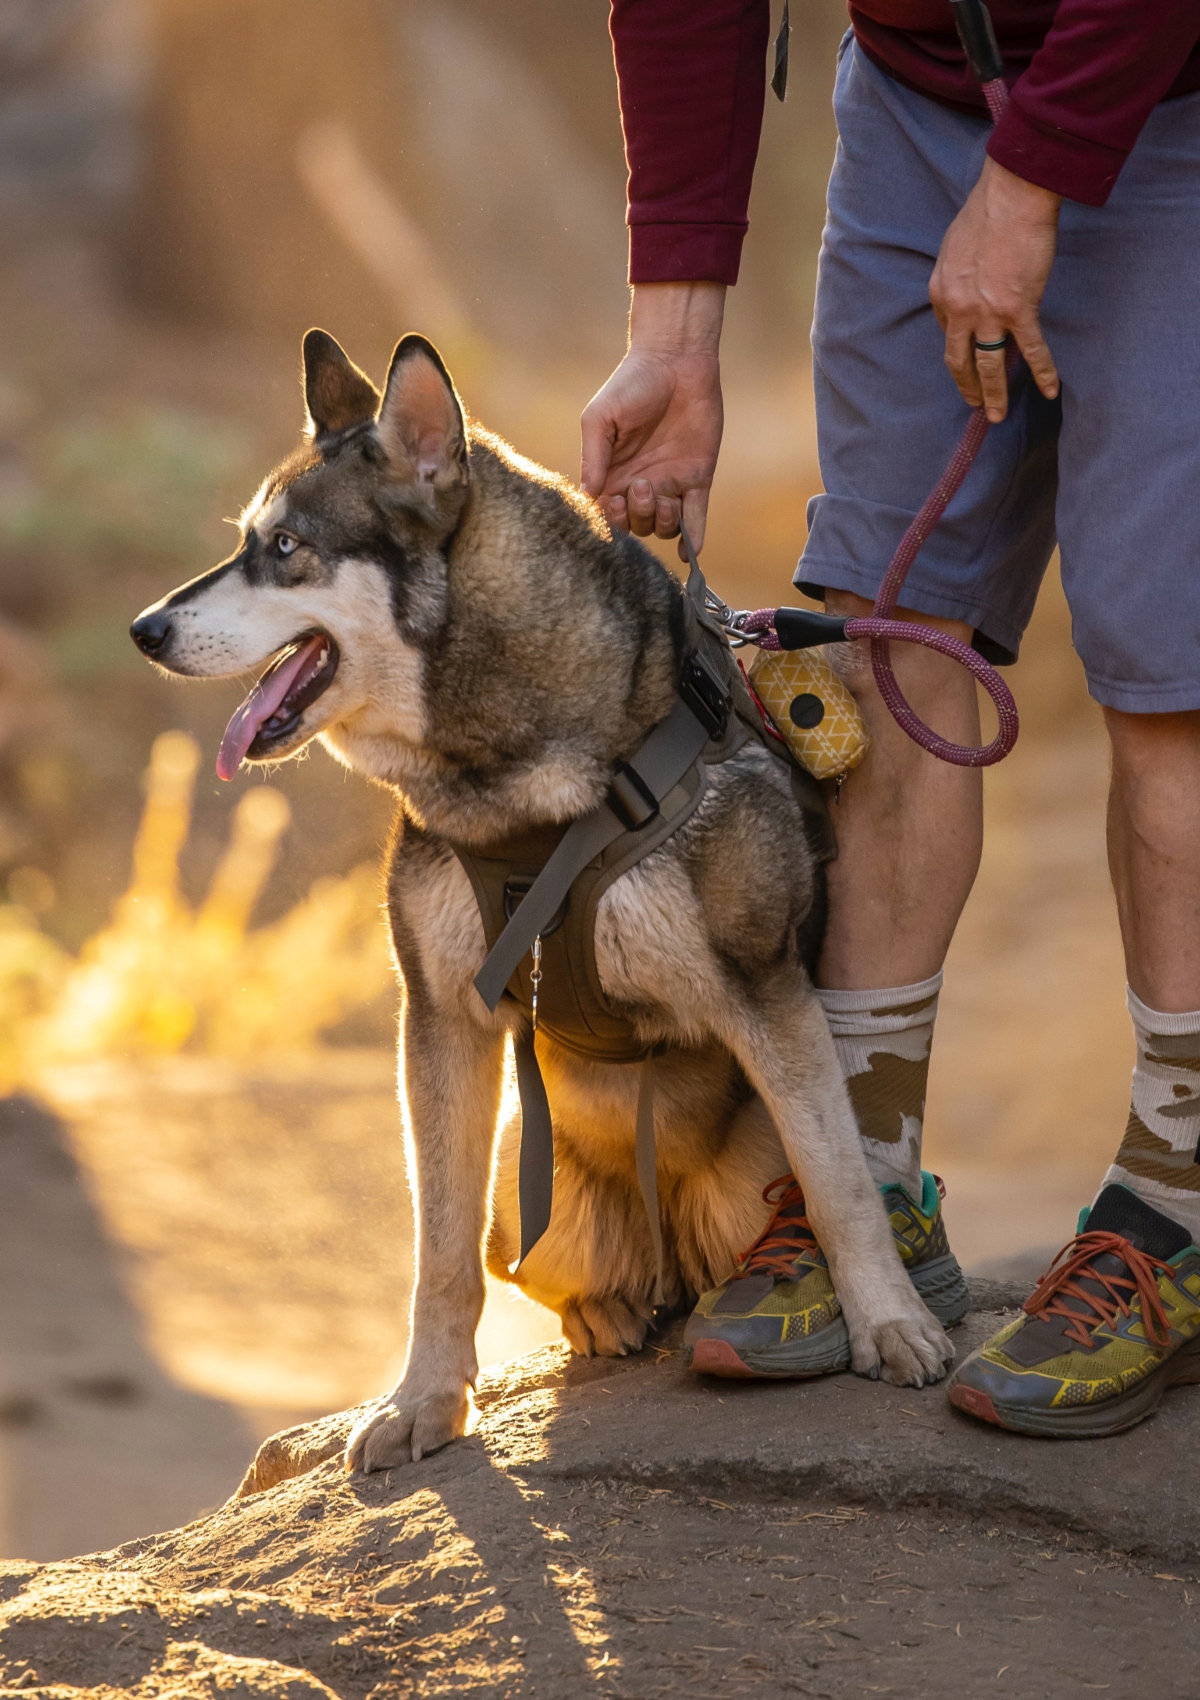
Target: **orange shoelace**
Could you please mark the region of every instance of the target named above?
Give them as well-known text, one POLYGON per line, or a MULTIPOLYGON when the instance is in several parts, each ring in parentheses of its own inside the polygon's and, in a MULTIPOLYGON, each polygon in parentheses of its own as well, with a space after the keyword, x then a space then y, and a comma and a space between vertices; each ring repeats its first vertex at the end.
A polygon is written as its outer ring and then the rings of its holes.
POLYGON ((1023 1307, 1028 1314, 1046 1320, 1057 1317, 1068 1322, 1063 1334, 1089 1351, 1096 1345, 1091 1333, 1102 1323, 1113 1329, 1119 1316, 1128 1317, 1133 1313, 1128 1300, 1136 1294, 1141 1302, 1141 1316, 1148 1341, 1162 1350, 1170 1344, 1170 1327, 1156 1277, 1158 1271, 1168 1271, 1170 1265, 1137 1249, 1123 1236, 1106 1230, 1080 1233, 1058 1255, 1023 1307), (1119 1257, 1130 1270, 1130 1277, 1104 1273, 1092 1266, 1105 1253, 1119 1257), (1103 1287, 1103 1294, 1086 1290, 1075 1277, 1080 1276, 1103 1287), (1080 1302, 1086 1310, 1066 1304, 1067 1297, 1080 1302))
POLYGON ((740 1254, 738 1274, 742 1276, 765 1271, 778 1276, 788 1276, 798 1256, 805 1252, 819 1250, 815 1233, 807 1217, 803 1193, 791 1173, 777 1178, 764 1189, 762 1195, 763 1201, 776 1207, 762 1233, 750 1248, 740 1254))

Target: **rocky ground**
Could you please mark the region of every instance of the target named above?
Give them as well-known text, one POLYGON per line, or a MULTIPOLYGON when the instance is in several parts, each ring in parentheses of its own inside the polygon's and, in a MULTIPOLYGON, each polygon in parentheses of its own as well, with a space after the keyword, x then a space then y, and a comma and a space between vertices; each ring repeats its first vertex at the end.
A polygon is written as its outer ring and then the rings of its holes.
MULTIPOLYGON (((291 1430, 263 1444, 238 1497, 188 1527, 94 1556, 50 1564, 0 1564, 0 1692, 67 1700, 127 1693, 175 1700, 480 1694, 511 1696, 864 1696, 956 1700, 963 1695, 1181 1697, 1196 1692, 1200 1505, 1179 1486, 1200 1413, 1187 1391, 1171 1395, 1152 1422, 1111 1442, 1055 1445, 1007 1437, 952 1413, 940 1390, 898 1390, 844 1376, 804 1385, 727 1384, 691 1378, 668 1341, 630 1360, 579 1363, 548 1347, 482 1379, 474 1435, 419 1465, 366 1478, 344 1474, 339 1453, 354 1412, 291 1430)), ((998 1283, 977 1283, 977 1311, 957 1335, 968 1350, 1018 1295, 998 1283)))

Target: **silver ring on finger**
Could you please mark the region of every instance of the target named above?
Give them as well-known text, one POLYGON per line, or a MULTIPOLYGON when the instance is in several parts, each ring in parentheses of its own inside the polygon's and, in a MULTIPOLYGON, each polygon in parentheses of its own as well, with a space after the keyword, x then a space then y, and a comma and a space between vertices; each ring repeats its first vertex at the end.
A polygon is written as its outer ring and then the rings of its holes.
POLYGON ((973 345, 976 352, 996 352, 1003 351, 1006 347, 1008 339, 1006 335, 998 340, 983 342, 973 338, 973 345))

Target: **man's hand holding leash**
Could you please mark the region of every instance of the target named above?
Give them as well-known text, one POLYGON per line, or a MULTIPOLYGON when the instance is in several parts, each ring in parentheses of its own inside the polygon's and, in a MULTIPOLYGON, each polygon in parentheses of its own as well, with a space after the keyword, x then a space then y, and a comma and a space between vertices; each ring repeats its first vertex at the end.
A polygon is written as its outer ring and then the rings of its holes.
MULTIPOLYGON (((719 354, 726 290, 722 283, 702 282, 641 284, 632 291, 628 352, 582 414, 581 483, 617 529, 667 538, 679 535, 680 508, 696 548, 702 548, 709 493, 721 443, 723 418, 719 354)), ((989 158, 969 199, 947 231, 930 283, 930 298, 946 339, 946 364, 969 405, 985 406, 990 423, 1005 419, 1008 404, 1004 354, 1010 334, 1048 400, 1059 394, 1059 376, 1037 316, 1055 255, 1060 196, 1016 176, 989 158)))
POLYGON ((972 193, 946 233, 930 283, 929 297, 946 339, 945 361, 965 400, 973 407, 985 406, 990 423, 1002 422, 1008 410, 1007 337, 1012 336, 1044 396, 1051 400, 1059 394, 1059 376, 1039 323, 1039 310, 1055 256, 1061 196, 1018 177, 988 157, 972 193))

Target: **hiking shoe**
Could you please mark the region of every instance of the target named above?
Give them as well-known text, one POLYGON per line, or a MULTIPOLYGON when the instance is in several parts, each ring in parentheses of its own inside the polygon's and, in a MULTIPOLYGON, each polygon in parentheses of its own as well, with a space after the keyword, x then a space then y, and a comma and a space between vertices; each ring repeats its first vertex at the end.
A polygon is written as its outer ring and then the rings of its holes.
MULTIPOLYGON (((686 1326, 682 1356, 696 1371, 727 1377, 812 1377, 850 1368, 850 1339, 825 1258, 807 1217, 801 1187, 790 1174, 773 1181, 761 1195, 775 1210, 756 1243, 741 1256, 735 1276, 700 1298, 686 1326)), ((926 1173, 921 1206, 914 1205, 900 1186, 884 1189, 884 1200, 904 1265, 918 1290, 942 1322, 959 1320, 968 1306, 966 1283, 948 1247, 940 1213, 940 1182, 926 1173), (930 1296, 920 1289, 923 1276, 930 1296)))
POLYGON ((1098 1437, 1119 1433, 1153 1413, 1170 1385, 1200 1382, 1200 1250, 1187 1231, 1117 1183, 1106 1187, 1081 1223, 1078 1235, 1060 1252, 1024 1306, 1024 1312, 971 1355, 951 1378, 947 1394, 955 1406, 990 1423, 1026 1434, 1071 1438, 1098 1437))
POLYGON ((919 1204, 913 1202, 904 1187, 897 1184, 881 1189, 898 1252, 911 1281, 926 1306, 943 1326, 950 1326, 962 1320, 970 1305, 967 1281, 948 1243, 941 1207, 945 1189, 940 1179, 927 1171, 922 1171, 922 1197, 919 1204))

